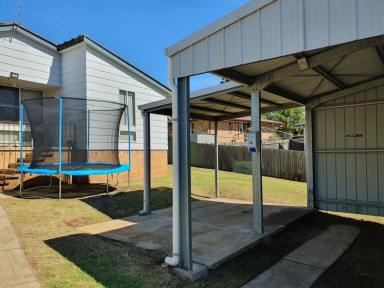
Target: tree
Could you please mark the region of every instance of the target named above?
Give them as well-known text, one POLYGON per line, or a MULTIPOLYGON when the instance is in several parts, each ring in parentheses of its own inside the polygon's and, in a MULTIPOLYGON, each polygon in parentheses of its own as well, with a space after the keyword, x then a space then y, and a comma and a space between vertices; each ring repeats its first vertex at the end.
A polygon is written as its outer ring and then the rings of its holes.
POLYGON ((299 125, 303 125, 305 122, 305 112, 304 107, 296 107, 298 108, 294 108, 280 111, 266 113, 265 115, 266 119, 283 122, 285 125, 285 130, 290 132, 294 132, 295 128, 295 126, 299 125))

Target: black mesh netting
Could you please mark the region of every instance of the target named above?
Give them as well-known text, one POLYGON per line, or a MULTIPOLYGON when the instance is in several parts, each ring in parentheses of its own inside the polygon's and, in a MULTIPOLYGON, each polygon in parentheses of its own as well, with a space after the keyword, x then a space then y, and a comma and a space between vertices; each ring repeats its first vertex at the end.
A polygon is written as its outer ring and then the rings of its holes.
MULTIPOLYGON (((126 106, 122 104, 99 100, 68 98, 62 97, 61 146, 62 170, 93 170, 95 169, 102 170, 120 167, 118 151, 119 151, 119 140, 120 122, 126 106)), ((25 122, 29 122, 31 129, 33 150, 30 168, 40 168, 45 169, 58 170, 59 156, 60 118, 60 98, 49 97, 22 101, 26 117, 25 122)))

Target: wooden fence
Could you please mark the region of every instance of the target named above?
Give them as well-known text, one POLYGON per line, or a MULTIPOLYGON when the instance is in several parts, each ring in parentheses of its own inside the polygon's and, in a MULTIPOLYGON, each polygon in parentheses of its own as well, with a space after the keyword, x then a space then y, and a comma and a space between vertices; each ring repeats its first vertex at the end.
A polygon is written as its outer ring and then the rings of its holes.
MULTIPOLYGON (((305 181, 305 155, 303 151, 282 150, 276 149, 262 149, 262 175, 292 180, 305 181)), ((251 153, 247 151, 247 147, 241 146, 219 145, 219 169, 226 171, 233 171, 235 167, 235 164, 241 161, 250 163, 251 159, 251 153)), ((191 165, 197 167, 214 169, 214 144, 203 144, 191 143, 191 165)), ((168 158, 169 163, 172 163, 172 143, 169 143, 168 158)))

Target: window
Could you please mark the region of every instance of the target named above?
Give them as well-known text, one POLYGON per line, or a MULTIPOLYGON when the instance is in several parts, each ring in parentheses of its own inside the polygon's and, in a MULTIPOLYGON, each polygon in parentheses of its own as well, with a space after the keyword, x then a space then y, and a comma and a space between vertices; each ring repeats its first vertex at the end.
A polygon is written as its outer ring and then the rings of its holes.
POLYGON ((240 124, 239 122, 239 131, 240 133, 244 133, 244 132, 246 128, 245 127, 245 123, 241 122, 240 124))
MULTIPOLYGON (((135 94, 136 93, 123 90, 119 90, 119 101, 120 103, 128 106, 130 117, 129 122, 130 120, 130 125, 134 127, 136 126, 136 119, 135 98, 135 94)), ((128 125, 127 112, 128 111, 125 111, 121 123, 121 125, 127 126, 128 125)))
MULTIPOLYGON (((43 121, 43 111, 42 92, 40 91, 30 90, 24 89, 20 89, 20 103, 25 100, 34 99, 40 99, 39 103, 41 104, 40 108, 35 107, 37 108, 35 109, 40 109, 35 111, 35 112, 39 114, 40 114, 40 118, 41 124, 43 121)), ((23 119, 25 124, 29 124, 29 120, 26 111, 24 111, 24 117, 23 119)), ((39 101, 35 100, 34 100, 36 104, 39 101)))
POLYGON ((229 122, 228 126, 229 124, 229 131, 233 131, 233 123, 231 122, 229 122))
MULTIPOLYGON (((43 94, 39 91, 36 91, 23 89, 19 89, 11 87, 0 86, 0 146, 7 147, 3 145, 17 145, 20 140, 19 120, 20 122, 19 111, 19 103, 24 100, 28 99, 37 98, 41 98, 43 94)), ((28 125, 28 121, 26 111, 24 111, 24 132, 23 137, 25 146, 31 146, 31 135, 30 128, 28 125)), ((38 110, 36 113, 42 114, 38 110)))
POLYGON ((191 120, 190 134, 195 134, 195 123, 192 121, 191 120))
MULTIPOLYGON (((128 131, 125 131, 121 130, 120 133, 120 141, 127 142, 128 142, 128 131)), ((131 142, 136 142, 136 132, 134 131, 130 131, 130 138, 131 142)))
POLYGON ((19 96, 18 89, 13 88, 9 87, 0 86, 0 121, 3 122, 18 122, 19 120, 19 108, 18 110, 19 102, 19 96))

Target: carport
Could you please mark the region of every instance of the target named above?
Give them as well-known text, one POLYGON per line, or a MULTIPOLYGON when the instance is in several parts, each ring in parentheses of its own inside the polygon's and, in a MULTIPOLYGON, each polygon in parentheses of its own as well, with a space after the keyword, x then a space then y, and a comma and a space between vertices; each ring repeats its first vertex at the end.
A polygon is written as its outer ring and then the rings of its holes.
MULTIPOLYGON (((267 104, 277 96, 290 103, 306 105, 306 132, 305 139, 308 188, 308 207, 339 211, 384 215, 384 149, 384 89, 384 2, 380 0, 338 1, 280 0, 254 0, 208 26, 166 49, 166 54, 169 58, 169 81, 173 91, 172 108, 174 160, 174 226, 174 253, 180 268, 191 271, 192 265, 190 153, 189 140, 190 118, 199 111, 214 120, 232 118, 251 114, 254 139, 258 149, 253 155, 253 220, 255 233, 263 233, 260 136, 260 116, 266 104, 271 110, 279 107, 267 104), (243 85, 248 92, 247 98, 239 104, 249 107, 220 106, 216 100, 229 100, 213 95, 204 98, 204 104, 193 103, 199 97, 190 97, 189 77, 204 73, 212 73, 243 85)), ((147 121, 145 127, 149 130, 147 121)))
MULTIPOLYGON (((228 82, 215 86, 211 87, 191 93, 190 100, 190 118, 196 120, 205 120, 214 122, 215 148, 215 191, 216 199, 220 197, 218 174, 219 161, 217 132, 218 122, 249 115, 251 108, 251 87, 233 82, 228 82)), ((151 210, 150 203, 151 179, 150 169, 151 165, 150 161, 151 157, 150 142, 150 124, 151 114, 172 116, 172 99, 165 99, 138 106, 144 116, 144 176, 144 196, 143 209, 139 214, 144 215, 149 214, 151 210)), ((261 113, 276 111, 300 106, 303 105, 290 99, 287 99, 266 90, 267 91, 261 91, 260 108, 261 113)))

